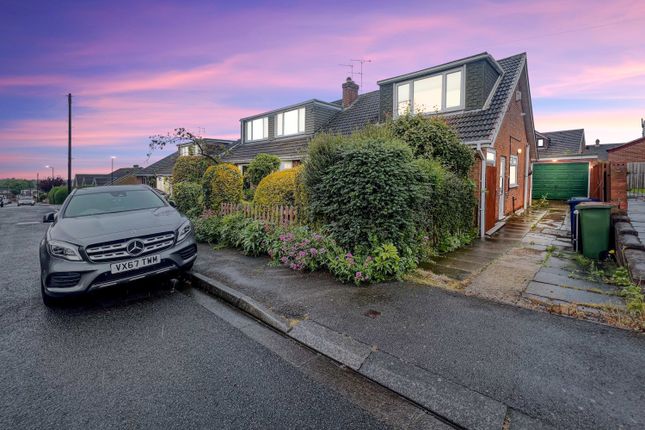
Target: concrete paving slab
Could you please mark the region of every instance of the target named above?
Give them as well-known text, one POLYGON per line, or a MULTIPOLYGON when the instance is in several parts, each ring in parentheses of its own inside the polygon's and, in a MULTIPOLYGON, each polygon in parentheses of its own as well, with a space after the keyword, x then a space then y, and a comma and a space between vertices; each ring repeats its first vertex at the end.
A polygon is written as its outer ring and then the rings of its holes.
POLYGON ((362 368, 358 371, 369 378, 385 385, 404 396, 409 398, 445 418, 465 428, 498 430, 502 427, 507 408, 504 404, 421 368, 407 363, 391 355, 378 351, 370 355, 362 368))
POLYGON ((592 291, 597 290, 601 290, 605 292, 618 292, 618 288, 612 285, 592 281, 583 279, 579 279, 569 276, 569 273, 565 274, 560 274, 550 273, 546 271, 539 270, 534 280, 543 283, 551 284, 564 287, 572 287, 574 288, 592 291))
POLYGON ((289 335, 295 339, 357 371, 371 352, 371 347, 350 337, 329 329, 313 321, 308 320, 302 322, 292 329, 289 335))
POLYGON ((598 305, 602 305, 607 304, 611 305, 622 306, 623 302, 619 297, 570 288, 561 287, 557 285, 549 284, 535 281, 531 281, 528 286, 525 292, 528 294, 565 301, 571 303, 588 303, 598 305))

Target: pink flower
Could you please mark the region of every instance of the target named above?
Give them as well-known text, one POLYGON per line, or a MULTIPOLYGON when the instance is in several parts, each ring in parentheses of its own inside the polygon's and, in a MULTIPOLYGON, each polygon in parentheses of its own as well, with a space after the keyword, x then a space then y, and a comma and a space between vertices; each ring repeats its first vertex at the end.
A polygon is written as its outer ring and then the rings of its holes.
POLYGON ((310 248, 309 252, 312 256, 316 256, 318 254, 318 250, 315 248, 310 248))

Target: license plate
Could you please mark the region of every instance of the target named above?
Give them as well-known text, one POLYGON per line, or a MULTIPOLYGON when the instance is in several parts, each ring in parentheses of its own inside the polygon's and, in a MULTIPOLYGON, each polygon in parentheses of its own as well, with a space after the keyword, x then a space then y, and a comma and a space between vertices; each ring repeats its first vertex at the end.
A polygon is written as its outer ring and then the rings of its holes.
POLYGON ((135 270, 148 266, 160 263, 160 255, 153 255, 149 256, 142 257, 128 261, 116 263, 110 265, 111 273, 115 274, 135 270))

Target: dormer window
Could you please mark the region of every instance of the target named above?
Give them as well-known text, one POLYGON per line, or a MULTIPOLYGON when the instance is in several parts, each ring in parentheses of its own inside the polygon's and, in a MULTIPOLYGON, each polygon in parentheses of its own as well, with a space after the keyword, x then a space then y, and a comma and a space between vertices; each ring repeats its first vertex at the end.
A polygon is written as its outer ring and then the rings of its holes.
POLYGON ((199 146, 195 144, 190 144, 188 145, 184 145, 179 148, 181 157, 182 156, 186 156, 201 155, 201 151, 199 146))
POLYGON ((412 113, 428 113, 443 112, 463 109, 464 105, 463 76, 463 69, 457 69, 397 84, 395 92, 395 110, 398 115, 404 114, 408 111, 412 113))
POLYGON ((545 143, 543 138, 538 138, 537 141, 537 146, 540 147, 544 147, 544 143, 545 143))
POLYGON ((300 108, 278 113, 275 117, 276 125, 275 123, 276 132, 276 136, 285 136, 299 134, 305 132, 305 108, 300 108))
POLYGON ((246 123, 246 141, 253 141, 264 140, 268 138, 268 117, 263 117, 252 120, 248 120, 246 123))

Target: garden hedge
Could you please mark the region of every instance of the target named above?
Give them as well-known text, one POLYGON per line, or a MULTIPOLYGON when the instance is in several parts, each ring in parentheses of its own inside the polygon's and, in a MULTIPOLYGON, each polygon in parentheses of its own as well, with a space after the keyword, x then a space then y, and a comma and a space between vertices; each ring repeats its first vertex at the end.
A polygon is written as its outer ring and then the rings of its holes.
POLYGON ((177 160, 174 166, 172 174, 172 182, 173 186, 178 183, 183 182, 193 182, 200 183, 205 172, 208 167, 214 163, 209 158, 202 156, 180 156, 177 160))
POLYGON ((188 182, 184 181, 178 183, 173 186, 173 199, 179 211, 185 214, 190 213, 200 213, 203 208, 203 197, 201 184, 194 182, 188 182))
POLYGON ((47 196, 49 204, 62 204, 65 200, 68 195, 67 186, 62 185, 60 186, 54 187, 48 192, 47 196))
POLYGON ((222 203, 237 203, 241 201, 243 192, 243 179, 239 168, 232 164, 226 163, 220 163, 207 169, 204 175, 210 182, 210 186, 208 194, 207 206, 218 212, 222 203))
POLYGON ((416 241, 419 212, 423 204, 423 176, 418 167, 412 164, 413 156, 409 147, 399 141, 380 138, 360 136, 338 140, 332 137, 324 137, 320 140, 331 144, 324 147, 317 141, 313 146, 305 167, 305 173, 309 202, 310 216, 323 224, 337 242, 351 250, 357 247, 370 248, 375 244, 390 243, 403 250, 411 248, 416 241))
POLYGON ((280 160, 278 156, 261 153, 256 155, 249 165, 246 172, 250 186, 253 187, 257 186, 261 180, 270 174, 279 170, 280 166, 280 160))
POLYGON ((260 181, 255 192, 254 199, 254 203, 259 206, 294 205, 299 205, 300 203, 296 198, 301 195, 298 190, 298 182, 301 167, 299 166, 294 168, 272 173, 260 181))

